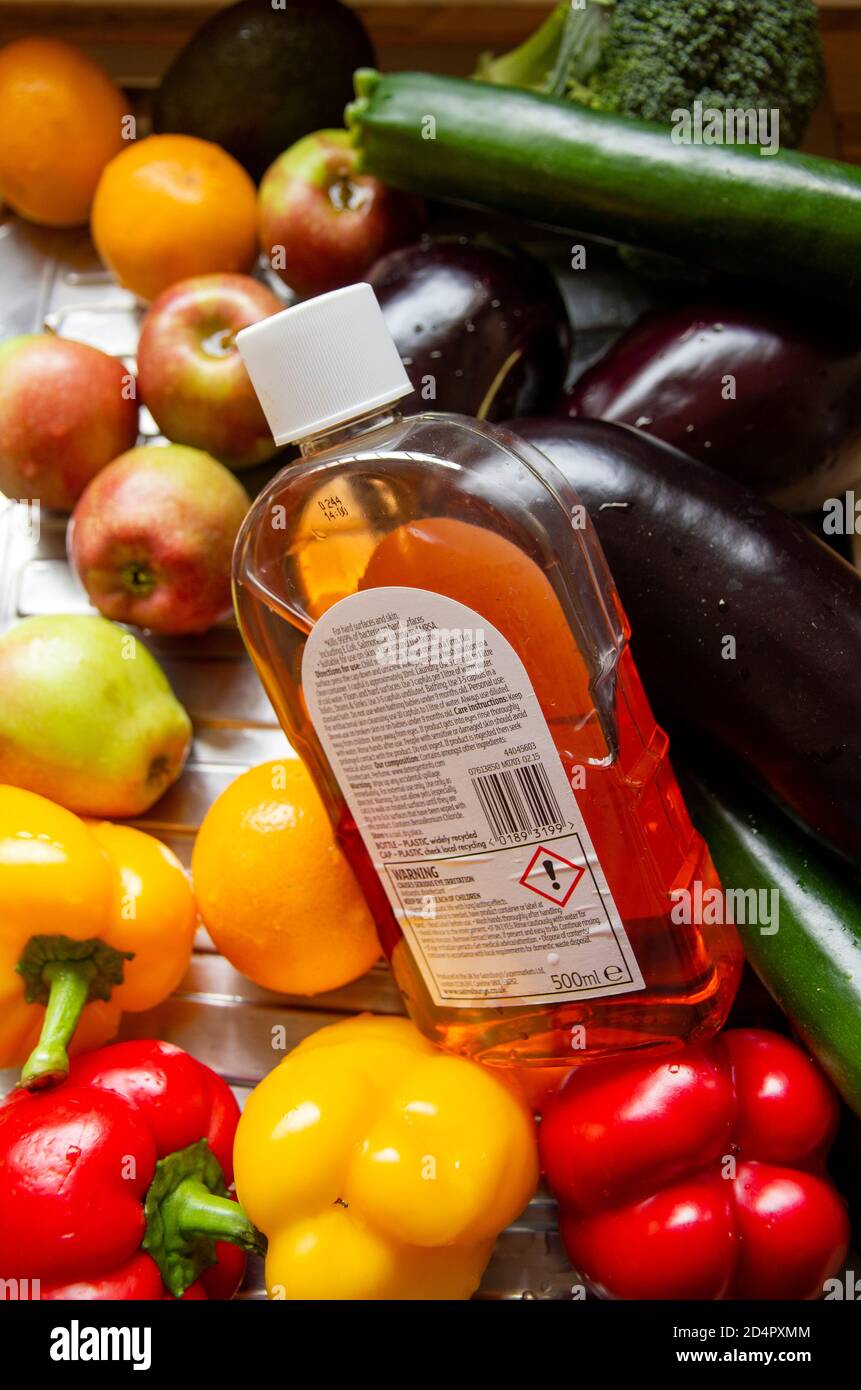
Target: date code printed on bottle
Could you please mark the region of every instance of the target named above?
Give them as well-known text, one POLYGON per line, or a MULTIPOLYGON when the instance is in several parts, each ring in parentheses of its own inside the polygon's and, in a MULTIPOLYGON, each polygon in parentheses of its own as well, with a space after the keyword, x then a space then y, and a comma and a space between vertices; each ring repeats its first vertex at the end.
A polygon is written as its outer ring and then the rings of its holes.
POLYGON ((303 688, 311 720, 433 1001, 437 1006, 497 1007, 616 995, 646 987, 525 666, 506 638, 475 611, 447 597, 421 589, 384 587, 353 594, 333 605, 313 627, 303 655, 303 688))

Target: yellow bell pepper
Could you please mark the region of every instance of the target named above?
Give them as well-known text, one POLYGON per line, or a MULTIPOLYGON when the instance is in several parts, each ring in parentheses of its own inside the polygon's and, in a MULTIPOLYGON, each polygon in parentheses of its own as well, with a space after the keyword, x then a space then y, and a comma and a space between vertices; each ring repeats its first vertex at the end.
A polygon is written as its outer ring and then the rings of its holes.
POLYGON ((496 1073, 473 1062, 440 1052, 405 1019, 364 1016, 323 1028, 301 1043, 260 1083, 248 1099, 237 1133, 234 1152, 237 1195, 248 1217, 267 1235, 266 1284, 270 1298, 372 1300, 467 1299, 478 1286, 498 1233, 521 1213, 534 1191, 539 1175, 534 1120, 522 1098, 496 1073))
POLYGON ((66 1076, 70 1043, 74 1052, 101 1044, 117 1032, 122 1012, 152 1008, 176 987, 188 966, 196 923, 196 911, 190 885, 176 857, 156 839, 129 826, 84 822, 73 813, 34 793, 4 784, 0 788, 0 1066, 18 1065, 27 1058, 21 1083, 30 1088, 52 1084, 66 1076))

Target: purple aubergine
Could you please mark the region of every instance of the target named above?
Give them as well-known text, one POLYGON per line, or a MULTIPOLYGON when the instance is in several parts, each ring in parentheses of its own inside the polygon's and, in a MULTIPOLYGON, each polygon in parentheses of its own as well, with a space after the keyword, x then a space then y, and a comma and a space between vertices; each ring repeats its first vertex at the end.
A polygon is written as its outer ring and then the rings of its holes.
POLYGON ((405 402, 405 409, 456 412, 495 422, 509 415, 550 411, 556 403, 564 381, 570 349, 570 327, 562 297, 550 270, 522 250, 465 238, 428 238, 379 259, 368 275, 416 393, 405 402))
POLYGON ((802 823, 857 864, 861 859, 861 576, 799 523, 731 479, 636 430, 594 420, 535 419, 516 421, 509 427, 543 451, 579 495, 595 525, 632 626, 632 651, 660 721, 718 744, 751 770, 802 823))
POLYGON ((861 466, 861 334, 852 343, 833 340, 820 331, 785 320, 769 311, 725 304, 709 303, 652 312, 630 329, 574 384, 558 408, 561 416, 597 418, 632 425, 735 478, 791 510, 813 510, 857 480, 861 466))

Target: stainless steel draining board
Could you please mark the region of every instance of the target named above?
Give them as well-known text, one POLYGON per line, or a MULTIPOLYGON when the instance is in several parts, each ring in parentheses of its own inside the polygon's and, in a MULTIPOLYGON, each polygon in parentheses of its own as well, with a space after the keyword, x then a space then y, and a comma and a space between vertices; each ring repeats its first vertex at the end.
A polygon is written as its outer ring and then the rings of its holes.
MULTIPOLYGON (((186 1048, 229 1080, 240 1101, 284 1053, 273 1052, 272 1037, 284 1038, 288 1049, 318 1027, 363 1010, 398 1014, 402 1006, 385 965, 380 964, 350 986, 311 999, 277 996, 252 984, 229 966, 201 928, 188 973, 175 994, 154 1011, 125 1017, 122 1037, 162 1037, 186 1048)), ((277 724, 234 625, 226 623, 200 638, 147 638, 147 643, 165 670, 194 723, 194 745, 182 778, 137 824, 163 839, 188 867, 196 829, 216 795, 244 769, 269 758, 294 756, 277 724)), ((85 233, 42 232, 9 217, 0 221, 0 338, 48 327, 63 336, 87 342, 132 363, 141 312, 132 295, 118 287, 101 268, 85 233)), ((30 614, 88 611, 88 602, 65 561, 65 519, 49 513, 35 519, 25 507, 0 501, 0 630, 30 614)), ((519 1220, 501 1236, 478 1296, 492 1299, 569 1298, 574 1280, 556 1234, 554 1204, 540 1193, 519 1220)), ((240 1297, 263 1298, 261 1267, 253 1261, 240 1297)), ((145 412, 141 427, 146 437, 156 436, 156 428, 145 412)), ((14 1074, 0 1072, 0 1082, 13 1085, 14 1074)))

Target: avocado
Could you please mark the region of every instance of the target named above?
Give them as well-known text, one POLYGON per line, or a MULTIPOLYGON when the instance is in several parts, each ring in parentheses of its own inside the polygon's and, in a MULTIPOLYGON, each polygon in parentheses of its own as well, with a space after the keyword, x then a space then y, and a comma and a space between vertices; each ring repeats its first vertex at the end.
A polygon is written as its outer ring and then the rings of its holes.
POLYGON ((304 135, 318 129, 342 125, 344 108, 353 96, 352 75, 356 68, 375 65, 374 48, 359 17, 336 0, 243 0, 208 19, 172 61, 154 95, 152 113, 154 131, 188 134, 214 142, 231 152, 257 181, 277 156, 304 135))

